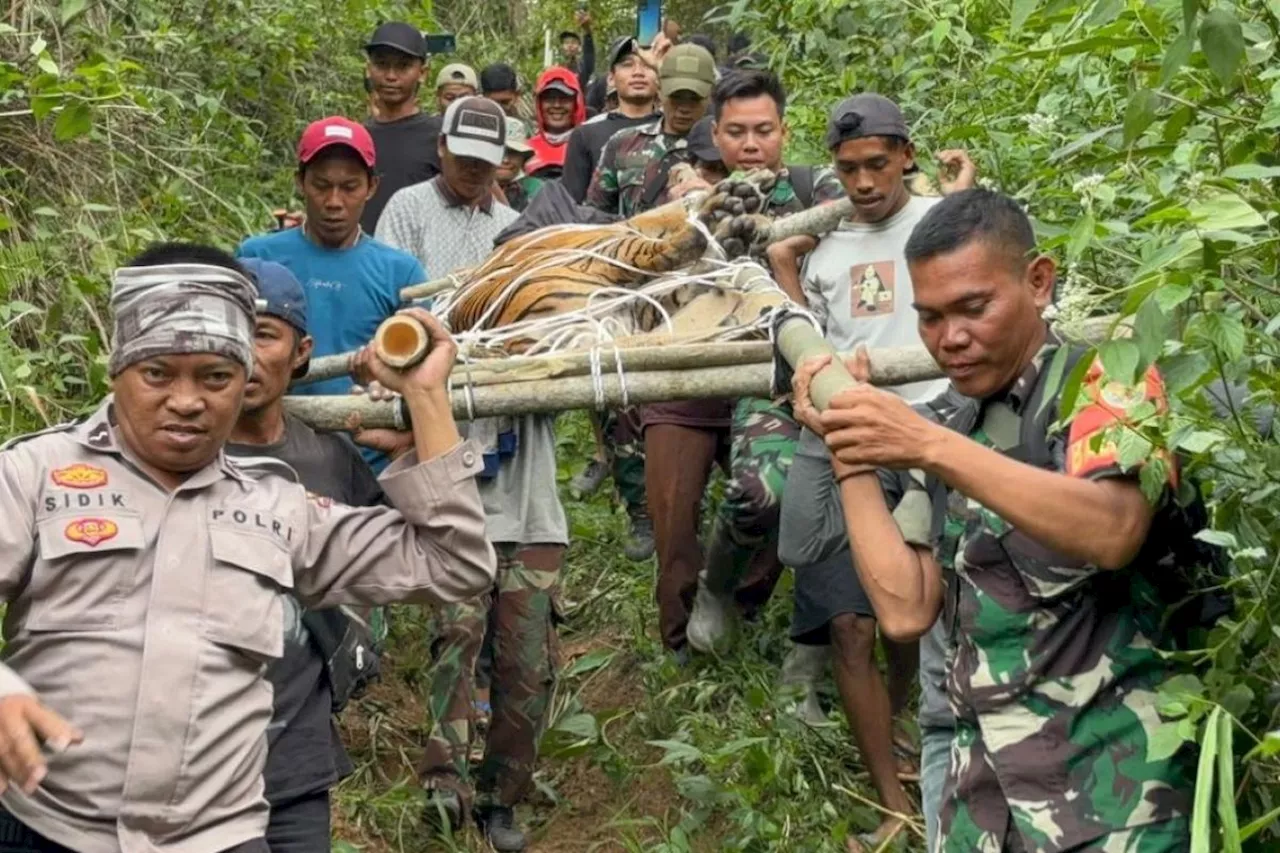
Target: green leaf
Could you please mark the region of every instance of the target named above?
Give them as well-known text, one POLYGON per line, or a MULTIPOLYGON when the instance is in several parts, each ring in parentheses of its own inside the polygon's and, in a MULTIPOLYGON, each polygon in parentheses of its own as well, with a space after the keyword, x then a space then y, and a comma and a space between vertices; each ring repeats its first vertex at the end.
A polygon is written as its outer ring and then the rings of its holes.
POLYGON ((46 54, 42 54, 37 61, 37 65, 42 72, 56 76, 60 74, 59 66, 46 54))
POLYGON ((1067 256, 1069 260, 1077 260, 1092 241, 1095 235, 1096 222, 1093 214, 1089 212, 1084 214, 1071 228, 1067 246, 1067 256))
POLYGON ((64 27, 73 19, 85 10, 88 5, 88 0, 64 0, 61 6, 61 23, 64 27))
POLYGON ((1052 153, 1048 158, 1050 163, 1066 159, 1081 151, 1111 133, 1121 128, 1121 125, 1111 125, 1085 134, 1052 153))
POLYGON ((35 57, 43 53, 47 45, 47 41, 41 36, 37 36, 30 46, 29 51, 31 56, 35 57))
POLYGON ((1268 827, 1280 817, 1280 805, 1274 809, 1261 817, 1251 822, 1240 830, 1240 839, 1242 843, 1247 841, 1259 832, 1268 827))
POLYGON ((698 748, 685 742, 668 740, 646 741, 651 746, 657 747, 664 750, 664 755, 659 764, 664 765, 702 760, 703 754, 698 748))
POLYGON ((91 108, 86 103, 76 102, 66 106, 59 114, 54 125, 54 135, 56 140, 65 142, 87 133, 91 129, 93 116, 91 108))
POLYGON ((1065 346, 1059 346, 1056 351, 1043 384, 1044 391, 1040 411, 1035 413, 1034 417, 1040 417, 1044 410, 1057 399, 1057 392, 1062 382, 1071 347, 1065 346))
POLYGON ((1178 283, 1169 283, 1158 288, 1152 295, 1161 310, 1165 313, 1170 313, 1189 298, 1192 294, 1192 290, 1189 285, 1178 283))
POLYGON ((563 678, 572 678, 603 667, 613 660, 615 654, 612 650, 604 649, 596 649, 576 659, 563 673, 563 678))
POLYGON ((1164 86, 1186 65, 1190 58, 1193 48, 1193 40, 1187 31, 1173 41, 1166 50, 1161 66, 1159 78, 1159 85, 1164 86))
POLYGON ((1203 430, 1194 430, 1177 442, 1178 449, 1194 454, 1204 453, 1224 440, 1224 436, 1219 433, 1203 430))
POLYGON ((1191 841, 1191 853, 1210 853, 1212 846, 1212 839, 1210 829, 1210 801, 1212 797, 1215 777, 1219 732, 1218 720, 1222 713, 1221 708, 1216 706, 1211 711, 1205 726, 1204 736, 1200 746, 1200 754, 1196 780, 1192 818, 1191 841))
POLYGON ((1165 340, 1168 336, 1171 324, 1156 297, 1152 296, 1145 300, 1136 314, 1134 322, 1134 337, 1140 352, 1140 364, 1144 367, 1154 362, 1162 353, 1165 340))
POLYGON ((1219 311, 1202 315, 1205 333, 1209 339, 1227 361, 1234 361, 1243 354, 1246 337, 1246 333, 1241 321, 1237 318, 1219 311))
MULTIPOLYGON (((1258 758, 1270 758, 1280 753, 1280 730, 1266 733, 1258 744, 1244 756, 1245 762, 1258 758)), ((1277 632, 1277 637, 1280 638, 1280 626, 1273 625, 1273 631, 1277 632)))
POLYGON ((1199 228, 1204 231, 1216 231, 1235 230, 1265 226, 1267 220, 1244 199, 1236 193, 1223 190, 1218 190, 1206 198, 1188 204, 1188 210, 1199 228))
POLYGON ((1097 350, 1107 377, 1128 386, 1135 384, 1137 370, 1140 360, 1140 351, 1138 346, 1133 340, 1120 338, 1103 342, 1097 350))
POLYGON ((1212 545, 1228 548, 1235 548, 1239 546, 1236 537, 1232 534, 1228 532, 1206 528, 1199 531, 1195 534, 1194 538, 1212 545))
POLYGON ((1237 69, 1245 56, 1245 47, 1242 26, 1234 14, 1228 8, 1218 7, 1209 12, 1202 21, 1199 30, 1201 46, 1209 66, 1214 74, 1224 86, 1231 82, 1237 69))
POLYGON ((1059 405, 1059 416, 1063 417, 1069 414, 1074 414, 1084 377, 1095 361, 1096 350, 1092 352, 1087 352, 1082 355, 1064 383, 1059 405))
POLYGON ((1233 744, 1233 720, 1229 714, 1223 713, 1219 717, 1218 756, 1218 815, 1221 826, 1222 846, 1223 853, 1242 853, 1239 827, 1234 798, 1235 786, 1233 744))
POLYGON ((1280 166, 1265 166, 1255 163, 1248 163, 1229 167, 1222 172, 1222 177, 1237 180, 1247 180, 1266 179, 1280 177, 1280 166))
POLYGON ((1162 722, 1152 733, 1147 742, 1147 762, 1153 762, 1163 761, 1173 756, 1187 741, 1180 732, 1177 721, 1162 722))
POLYGON ((1200 0, 1182 0, 1182 7, 1184 23, 1183 29, 1185 33, 1190 33, 1193 24, 1196 16, 1200 8, 1200 0))
POLYGON ((1145 130, 1155 121, 1161 101, 1160 95, 1150 89, 1140 89, 1130 98, 1125 113, 1123 128, 1124 143, 1130 144, 1140 137, 1145 130))
POLYGON ((1010 32, 1017 33, 1029 17, 1037 8, 1039 4, 1039 0, 1012 0, 1011 7, 1010 32))

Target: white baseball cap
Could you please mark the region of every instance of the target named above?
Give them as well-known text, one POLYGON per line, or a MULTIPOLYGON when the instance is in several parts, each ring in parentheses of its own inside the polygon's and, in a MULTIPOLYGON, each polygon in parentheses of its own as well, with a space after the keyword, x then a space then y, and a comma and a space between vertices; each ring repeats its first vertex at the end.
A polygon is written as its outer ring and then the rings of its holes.
POLYGON ((506 115, 496 102, 480 96, 469 96, 454 100, 445 112, 442 132, 445 138, 447 150, 453 155, 478 159, 496 166, 503 162, 507 140, 506 115))

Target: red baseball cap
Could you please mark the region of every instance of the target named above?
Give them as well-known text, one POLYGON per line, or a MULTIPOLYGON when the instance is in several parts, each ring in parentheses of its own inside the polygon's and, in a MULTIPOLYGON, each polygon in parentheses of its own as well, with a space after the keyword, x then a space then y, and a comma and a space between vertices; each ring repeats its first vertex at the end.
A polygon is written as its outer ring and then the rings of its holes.
POLYGON ((312 122, 304 131, 298 143, 297 154, 299 162, 305 164, 310 162, 321 151, 334 145, 347 146, 355 151, 368 168, 374 168, 376 160, 374 143, 370 134, 363 125, 341 116, 333 116, 312 122))

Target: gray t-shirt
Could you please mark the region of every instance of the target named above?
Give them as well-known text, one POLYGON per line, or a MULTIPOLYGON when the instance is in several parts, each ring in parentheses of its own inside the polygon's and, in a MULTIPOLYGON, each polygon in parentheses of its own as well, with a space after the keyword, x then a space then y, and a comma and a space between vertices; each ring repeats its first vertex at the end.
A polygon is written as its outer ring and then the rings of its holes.
MULTIPOLYGON (((914 227, 939 198, 912 196, 902 210, 880 223, 868 224, 846 221, 824 238, 806 260, 802 278, 807 304, 823 326, 826 338, 838 351, 850 351, 863 342, 870 347, 917 346, 921 344, 909 273, 904 257, 905 245, 914 227)), ((900 385, 892 389, 913 405, 933 399, 947 387, 946 379, 900 385)), ((799 452, 826 457, 826 449, 817 437, 806 431, 802 435, 799 452)))

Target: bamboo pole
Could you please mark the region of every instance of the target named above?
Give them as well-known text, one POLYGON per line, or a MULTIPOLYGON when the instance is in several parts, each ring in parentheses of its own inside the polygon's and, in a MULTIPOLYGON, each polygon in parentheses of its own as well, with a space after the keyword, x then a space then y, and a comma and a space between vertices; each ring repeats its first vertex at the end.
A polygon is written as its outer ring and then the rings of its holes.
MULTIPOLYGON (((454 386, 450 395, 455 419, 464 420, 479 417, 549 413, 572 410, 687 400, 750 397, 770 397, 775 393, 772 359, 761 362, 689 369, 624 372, 626 393, 614 367, 604 360, 599 378, 588 375, 474 386, 454 386)), ((353 414, 364 428, 403 428, 407 421, 398 401, 374 401, 363 395, 342 396, 293 396, 284 398, 288 410, 317 429, 345 430, 353 414)), ((889 386, 942 377, 941 371, 922 347, 876 349, 871 352, 872 384, 889 386)), ((787 325, 789 339, 808 340, 804 335, 787 325)), ((802 321, 818 342, 826 343, 806 321, 802 321)), ((454 379, 461 380, 463 375, 455 372, 454 379)))

